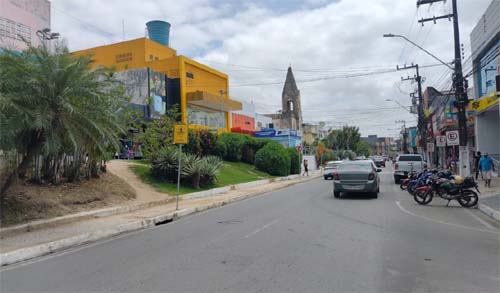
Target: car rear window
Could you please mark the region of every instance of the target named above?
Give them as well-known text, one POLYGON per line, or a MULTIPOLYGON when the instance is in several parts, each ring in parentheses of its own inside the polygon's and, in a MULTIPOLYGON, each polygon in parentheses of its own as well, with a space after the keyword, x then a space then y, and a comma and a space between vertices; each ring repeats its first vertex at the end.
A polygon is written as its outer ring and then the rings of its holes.
POLYGON ((400 156, 398 160, 399 161, 422 161, 422 157, 417 155, 411 156, 412 155, 408 156, 400 156))
POLYGON ((338 168, 340 170, 346 171, 347 170, 372 170, 372 164, 369 162, 354 162, 350 163, 345 163, 341 164, 338 168))
POLYGON ((326 168, 338 168, 336 167, 340 164, 336 163, 328 163, 326 166, 326 168))

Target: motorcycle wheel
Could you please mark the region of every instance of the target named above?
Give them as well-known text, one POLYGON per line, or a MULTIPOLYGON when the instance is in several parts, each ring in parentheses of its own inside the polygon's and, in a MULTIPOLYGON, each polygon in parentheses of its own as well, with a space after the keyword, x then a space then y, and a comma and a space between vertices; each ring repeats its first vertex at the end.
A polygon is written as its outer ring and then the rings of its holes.
POLYGON ((478 197, 477 193, 471 190, 464 190, 459 198, 457 198, 457 200, 461 206, 468 208, 475 206, 478 202, 478 197))
POLYGON ((411 195, 415 195, 416 189, 416 184, 409 183, 407 186, 407 189, 406 189, 411 195))
POLYGON ((408 183, 406 182, 402 182, 400 185, 400 189, 402 190, 406 190, 408 185, 408 183))
POLYGON ((433 192, 431 191, 421 191, 419 190, 415 192, 414 196, 414 200, 418 203, 422 205, 426 205, 432 201, 433 197, 433 192))

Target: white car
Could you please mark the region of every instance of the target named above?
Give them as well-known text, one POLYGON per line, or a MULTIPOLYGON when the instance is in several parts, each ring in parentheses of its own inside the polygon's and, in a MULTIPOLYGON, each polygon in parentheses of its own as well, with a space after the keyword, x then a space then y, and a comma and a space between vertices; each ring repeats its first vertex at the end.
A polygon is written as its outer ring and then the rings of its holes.
POLYGON ((334 172, 342 162, 343 161, 330 161, 329 163, 328 161, 323 171, 323 175, 325 180, 332 179, 333 181, 333 176, 334 172))

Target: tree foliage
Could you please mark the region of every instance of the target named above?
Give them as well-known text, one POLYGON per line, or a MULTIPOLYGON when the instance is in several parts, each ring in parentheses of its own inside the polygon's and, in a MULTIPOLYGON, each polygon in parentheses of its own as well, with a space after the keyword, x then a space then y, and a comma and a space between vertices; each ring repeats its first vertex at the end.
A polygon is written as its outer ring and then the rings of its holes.
POLYGON ((12 166, 9 176, 2 184, 1 192, 3 195, 18 175, 24 177, 29 168, 33 166, 32 178, 38 181, 43 178, 54 183, 59 181, 61 175, 71 181, 80 179, 80 167, 85 164, 86 177, 96 176, 108 149, 118 147, 118 136, 122 130, 117 117, 117 111, 123 104, 123 90, 112 77, 111 73, 102 68, 92 68, 92 60, 86 56, 72 56, 64 46, 56 46, 51 53, 45 46, 31 47, 21 53, 5 50, 0 55, 0 120, 2 121, 0 129, 0 147, 4 152, 22 158, 19 163, 12 166))

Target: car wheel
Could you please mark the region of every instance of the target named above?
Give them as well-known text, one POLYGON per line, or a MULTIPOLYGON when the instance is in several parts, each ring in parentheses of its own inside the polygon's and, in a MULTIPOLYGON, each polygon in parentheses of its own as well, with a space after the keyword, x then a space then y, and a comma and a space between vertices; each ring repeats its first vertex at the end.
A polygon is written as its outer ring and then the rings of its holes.
POLYGON ((340 196, 340 191, 334 191, 334 196, 335 198, 339 198, 340 196))
POLYGON ((326 176, 324 176, 324 180, 327 180, 329 178, 326 176))
POLYGON ((377 199, 378 197, 378 192, 376 192, 372 194, 372 198, 377 199))
POLYGON ((401 180, 399 177, 395 176, 394 177, 395 184, 400 184, 400 180, 401 180))

